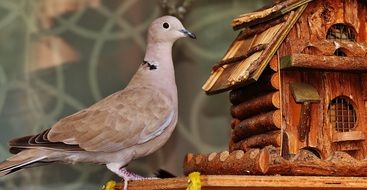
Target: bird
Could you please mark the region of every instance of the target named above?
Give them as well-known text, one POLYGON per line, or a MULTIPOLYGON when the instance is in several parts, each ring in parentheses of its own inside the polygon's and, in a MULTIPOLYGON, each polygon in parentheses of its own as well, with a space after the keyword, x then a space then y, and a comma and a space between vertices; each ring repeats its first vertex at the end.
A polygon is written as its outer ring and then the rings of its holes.
POLYGON ((188 37, 196 39, 196 35, 187 30, 177 18, 172 16, 163 16, 156 19, 150 24, 147 35, 146 51, 143 60, 135 73, 125 88, 106 97, 87 108, 65 117, 59 120, 49 128, 38 134, 13 139, 9 141, 9 151, 15 154, 0 163, 0 177, 25 168, 56 162, 74 163, 85 162, 103 164, 112 172, 123 178, 124 182, 124 189, 127 189, 128 181, 143 179, 144 178, 126 169, 128 163, 138 158, 146 156, 156 151, 166 143, 174 130, 178 119, 178 101, 172 56, 172 48, 175 41, 181 38, 188 37))

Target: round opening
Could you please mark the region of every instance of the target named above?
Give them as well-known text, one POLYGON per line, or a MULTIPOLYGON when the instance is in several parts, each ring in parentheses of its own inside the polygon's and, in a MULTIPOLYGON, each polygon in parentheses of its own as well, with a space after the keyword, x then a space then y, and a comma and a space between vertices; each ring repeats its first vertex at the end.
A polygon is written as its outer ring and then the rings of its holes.
POLYGON ((328 29, 326 38, 329 39, 339 40, 343 40, 356 41, 356 36, 354 28, 351 26, 347 26, 349 25, 338 23, 340 24, 335 24, 333 25, 328 29))
POLYGON ((356 112, 351 101, 347 98, 345 97, 335 97, 337 98, 333 99, 329 105, 329 111, 330 121, 334 128, 337 132, 346 132, 350 131, 355 128, 357 119, 356 112))
POLYGON ((343 57, 347 56, 345 52, 340 48, 339 48, 335 50, 334 55, 337 56, 341 56, 343 57))

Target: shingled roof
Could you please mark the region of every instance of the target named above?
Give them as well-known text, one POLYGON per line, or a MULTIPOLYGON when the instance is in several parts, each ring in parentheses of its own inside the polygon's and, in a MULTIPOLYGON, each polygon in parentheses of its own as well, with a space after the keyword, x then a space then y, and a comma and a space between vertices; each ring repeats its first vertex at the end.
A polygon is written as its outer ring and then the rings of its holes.
POLYGON ((236 30, 241 29, 240 33, 231 45, 221 61, 213 67, 211 75, 204 85, 203 88, 207 94, 215 94, 257 81, 271 59, 277 50, 307 6, 307 4, 313 0, 287 0, 276 4, 269 8, 259 11, 241 15, 232 21, 232 27, 236 30))

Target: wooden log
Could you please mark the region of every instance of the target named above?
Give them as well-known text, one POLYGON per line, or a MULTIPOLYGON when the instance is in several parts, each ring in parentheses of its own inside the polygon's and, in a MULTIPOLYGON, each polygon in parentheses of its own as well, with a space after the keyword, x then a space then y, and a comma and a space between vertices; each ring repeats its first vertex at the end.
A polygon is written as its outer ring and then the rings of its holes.
POLYGON ((348 154, 348 153, 340 151, 335 151, 326 161, 330 162, 335 171, 334 176, 367 176, 367 161, 365 160, 358 160, 348 154))
POLYGON ((279 91, 275 91, 277 92, 273 92, 257 97, 253 98, 247 101, 245 101, 237 105, 233 105, 231 108, 231 113, 232 117, 242 119, 244 119, 257 114, 270 111, 275 110, 280 108, 280 95, 279 91))
POLYGON ((275 130, 277 131, 273 131, 266 133, 252 136, 246 139, 242 140, 237 143, 230 144, 230 150, 242 150, 246 152, 247 151, 252 148, 263 148, 267 146, 272 145, 275 147, 280 147, 281 145, 281 131, 279 130, 275 130))
POLYGON ((364 57, 352 57, 330 56, 310 55, 308 54, 291 54, 293 55, 281 57, 280 68, 281 69, 293 68, 314 69, 326 70, 345 71, 358 71, 362 72, 367 70, 367 59, 364 57))
POLYGON ((251 149, 245 153, 241 149, 230 153, 226 151, 219 153, 213 153, 206 155, 197 154, 199 155, 188 154, 185 158, 184 163, 184 174, 187 175, 192 172, 197 171, 205 175, 248 175, 263 174, 266 170, 267 163, 269 162, 269 154, 266 149, 262 150, 258 149, 251 149), (201 158, 199 162, 196 161, 198 157, 201 158))
POLYGON ((269 162, 267 166, 264 166, 268 168, 267 169, 265 174, 270 175, 277 175, 290 173, 290 168, 289 161, 283 158, 281 155, 280 149, 273 146, 268 146, 263 149, 266 149, 266 152, 269 152, 269 162))
POLYGON ((269 164, 268 169, 266 174, 269 175, 309 175, 324 176, 333 174, 333 169, 331 164, 319 158, 310 151, 302 149, 299 152, 299 153, 289 160, 287 160, 280 156, 280 150, 274 147, 270 146, 265 148, 269 151, 269 164))
POLYGON ((367 176, 367 160, 357 160, 345 152, 339 151, 334 152, 329 158, 325 160, 321 159, 314 154, 310 151, 303 149, 300 150, 299 153, 289 160, 284 159, 279 155, 279 151, 274 147, 270 146, 266 148, 269 153, 269 162, 268 169, 266 173, 268 175, 302 175, 325 176, 353 176, 358 177, 363 176, 367 176))
POLYGON ((204 174, 237 175, 251 175, 255 174, 278 175, 288 175, 292 176, 299 175, 303 176, 307 175, 318 176, 352 176, 356 177, 367 176, 367 160, 358 160, 349 155, 348 153, 339 151, 334 152, 328 159, 324 160, 319 158, 312 152, 303 148, 297 154, 288 160, 280 156, 280 149, 273 146, 268 146, 262 149, 249 149, 249 151, 245 153, 241 150, 237 150, 230 153, 226 151, 219 153, 213 153, 206 155, 198 155, 188 154, 185 159, 184 164, 184 171, 186 175, 194 171, 198 171, 204 174))
POLYGON ((269 68, 275 72, 278 72, 278 63, 279 65, 278 60, 279 62, 278 57, 278 56, 276 53, 271 59, 269 63, 269 68))
POLYGON ((279 130, 281 126, 281 117, 280 110, 275 110, 277 111, 273 111, 266 113, 254 116, 250 118, 244 120, 238 125, 234 128, 234 136, 233 138, 234 142, 237 142, 248 137, 270 131, 279 130))
POLYGON ((334 171, 334 169, 332 165, 328 162, 319 158, 309 150, 301 149, 297 155, 293 158, 290 161, 289 166, 291 169, 289 174, 286 175, 309 175, 326 176, 333 175, 334 171))
MULTIPOLYGON (((362 77, 361 80, 362 85, 362 89, 365 89, 362 91, 362 96, 364 97, 362 97, 364 101, 367 101, 367 90, 364 90, 367 89, 367 74, 363 73, 361 77, 362 77)), ((365 103, 366 109, 367 107, 367 103, 365 103)))
POLYGON ((237 118, 232 118, 231 123, 230 127, 231 125, 231 129, 235 129, 233 128, 238 125, 241 121, 237 118))
POLYGON ((236 105, 240 103, 248 100, 258 96, 260 94, 264 94, 269 92, 273 92, 279 90, 279 77, 278 73, 273 73, 271 74, 266 74, 268 75, 263 74, 259 79, 258 81, 250 85, 237 89, 231 91, 230 94, 230 100, 232 104, 236 105))

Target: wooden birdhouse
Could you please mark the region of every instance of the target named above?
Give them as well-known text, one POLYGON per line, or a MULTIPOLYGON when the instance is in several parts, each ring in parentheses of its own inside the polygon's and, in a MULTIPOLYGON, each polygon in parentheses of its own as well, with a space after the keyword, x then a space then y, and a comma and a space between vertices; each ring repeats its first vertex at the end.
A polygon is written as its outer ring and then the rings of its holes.
POLYGON ((367 68, 367 2, 359 0, 288 0, 277 2, 271 7, 255 12, 241 15, 232 22, 233 29, 240 31, 221 61, 213 67, 212 74, 203 87, 207 95, 230 91, 231 112, 232 118, 229 150, 220 153, 202 154, 188 154, 185 159, 185 173, 200 171, 205 174, 261 174, 306 175, 363 176, 367 176, 367 161, 362 159, 367 158, 367 76, 366 72, 367 68))

